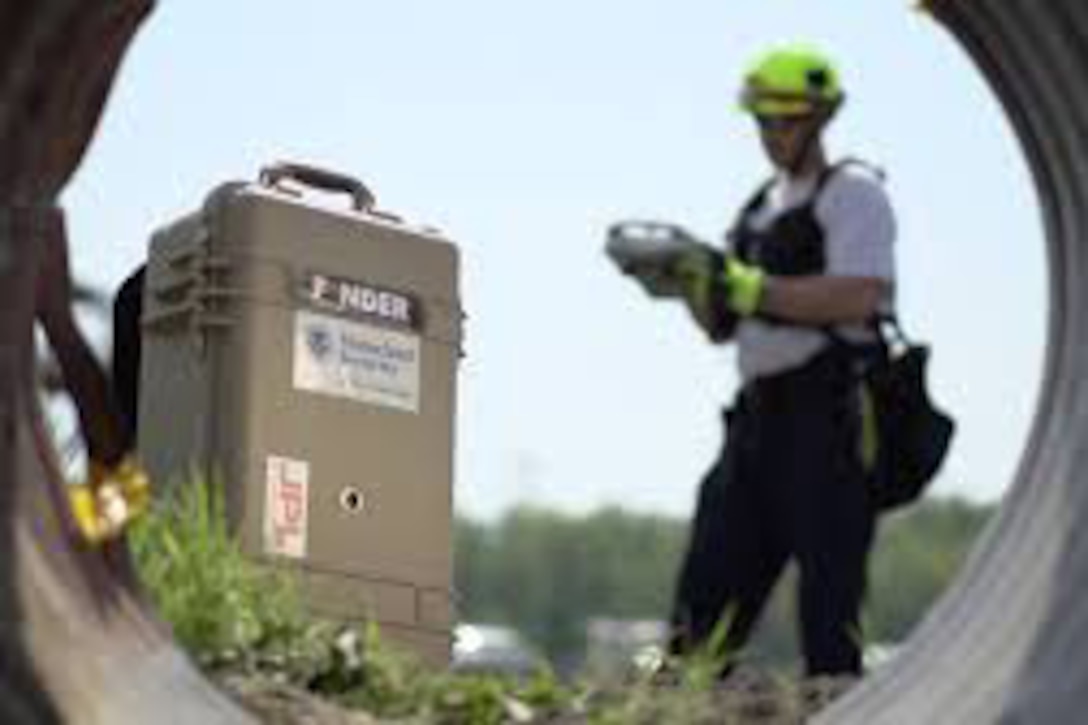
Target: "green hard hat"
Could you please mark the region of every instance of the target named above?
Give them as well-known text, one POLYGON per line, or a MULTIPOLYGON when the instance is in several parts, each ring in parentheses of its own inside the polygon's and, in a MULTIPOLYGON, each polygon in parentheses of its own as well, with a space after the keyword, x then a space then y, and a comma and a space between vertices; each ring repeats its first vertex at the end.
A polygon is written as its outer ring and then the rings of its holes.
POLYGON ((824 54, 809 46, 795 45, 775 49, 760 57, 746 73, 740 101, 743 109, 756 115, 767 116, 780 116, 803 115, 839 105, 844 97, 838 73, 833 64, 824 54))

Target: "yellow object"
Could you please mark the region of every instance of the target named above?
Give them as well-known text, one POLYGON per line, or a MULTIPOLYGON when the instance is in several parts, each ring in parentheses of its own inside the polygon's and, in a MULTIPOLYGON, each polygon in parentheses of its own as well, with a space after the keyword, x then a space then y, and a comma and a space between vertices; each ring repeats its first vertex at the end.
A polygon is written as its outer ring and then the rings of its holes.
POLYGON ((119 537, 132 521, 146 511, 150 503, 150 482, 146 473, 132 457, 128 457, 111 469, 96 461, 90 461, 88 482, 69 487, 69 495, 73 515, 82 535, 89 543, 96 544, 119 537))
POLYGON ((860 453, 863 466, 866 472, 871 472, 875 469, 879 452, 879 442, 877 425, 875 401, 869 386, 863 383, 860 390, 861 422, 860 453))
POLYGON ((741 99, 742 108, 757 116, 773 117, 804 116, 822 109, 832 109, 842 103, 845 97, 835 65, 820 50, 804 45, 786 45, 768 52, 755 62, 746 74, 741 99))
POLYGON ((759 308, 764 292, 766 280, 766 274, 762 269, 756 266, 746 264, 733 257, 729 257, 726 262, 725 277, 726 277, 730 308, 740 316, 745 317, 753 315, 759 308))
POLYGON ((684 254, 679 261, 676 268, 676 272, 685 289, 685 293, 693 306, 704 315, 709 309, 713 277, 716 272, 714 256, 701 248, 684 254))

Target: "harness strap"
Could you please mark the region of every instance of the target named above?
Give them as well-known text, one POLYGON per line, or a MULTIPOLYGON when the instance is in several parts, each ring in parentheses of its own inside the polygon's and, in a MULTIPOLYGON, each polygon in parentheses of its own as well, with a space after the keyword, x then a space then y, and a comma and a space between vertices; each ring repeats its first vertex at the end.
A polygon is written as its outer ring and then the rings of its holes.
MULTIPOLYGON (((772 177, 761 184, 744 205, 741 210, 738 223, 727 235, 728 240, 737 246, 735 251, 742 261, 750 261, 747 254, 751 251, 744 242, 743 237, 738 237, 737 231, 753 213, 765 204, 767 196, 778 181, 777 177, 772 177)), ((883 169, 864 160, 854 157, 847 157, 822 169, 808 203, 815 204, 827 185, 838 172, 851 165, 860 166, 867 169, 883 183, 886 179, 886 174, 883 169)))

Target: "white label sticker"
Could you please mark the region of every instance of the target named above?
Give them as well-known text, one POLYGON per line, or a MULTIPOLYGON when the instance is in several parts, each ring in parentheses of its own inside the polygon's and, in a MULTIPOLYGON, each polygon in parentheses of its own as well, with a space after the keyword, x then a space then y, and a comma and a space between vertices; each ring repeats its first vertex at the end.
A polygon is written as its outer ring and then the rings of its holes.
POLYGON ((264 525, 264 550, 268 554, 302 559, 306 557, 307 549, 309 466, 307 462, 269 455, 266 464, 266 491, 264 525))
POLYGON ((293 382, 296 389, 360 401, 415 413, 419 412, 420 366, 420 339, 417 335, 305 311, 297 311, 295 323, 293 382))

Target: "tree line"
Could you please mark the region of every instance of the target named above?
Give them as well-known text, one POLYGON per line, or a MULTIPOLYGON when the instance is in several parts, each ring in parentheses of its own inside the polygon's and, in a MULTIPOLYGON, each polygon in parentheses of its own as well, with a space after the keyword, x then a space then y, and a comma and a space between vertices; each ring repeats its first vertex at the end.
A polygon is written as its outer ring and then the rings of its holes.
MULTIPOLYGON (((579 516, 533 507, 521 507, 490 523, 460 517, 456 525, 455 552, 459 618, 463 621, 498 623, 513 626, 554 661, 575 662, 585 651, 587 621, 592 618, 665 619, 671 599, 676 573, 687 540, 687 520, 610 508, 579 516)), ((960 500, 935 498, 882 520, 870 564, 864 635, 869 642, 895 643, 903 639, 952 579, 995 507, 960 500)), ((755 657, 782 663, 796 657, 795 600, 791 576, 786 576, 771 601, 751 648, 755 657)))

